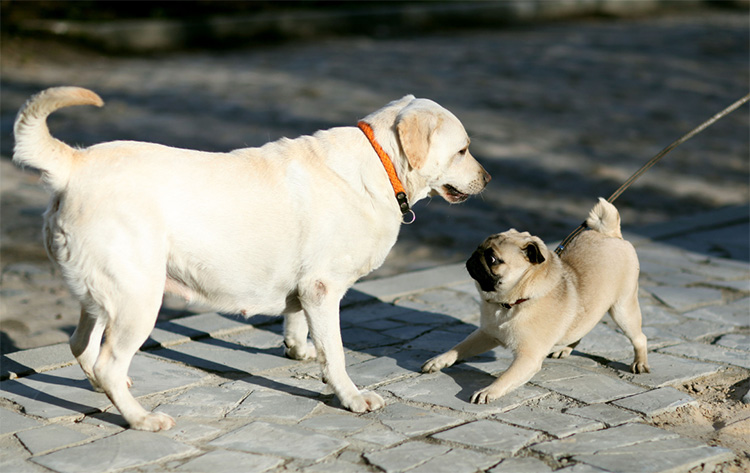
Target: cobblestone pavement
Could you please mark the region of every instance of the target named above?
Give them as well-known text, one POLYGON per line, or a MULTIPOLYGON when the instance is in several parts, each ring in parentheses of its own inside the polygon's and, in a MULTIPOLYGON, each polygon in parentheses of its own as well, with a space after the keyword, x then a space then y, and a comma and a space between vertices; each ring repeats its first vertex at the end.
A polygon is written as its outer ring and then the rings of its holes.
POLYGON ((64 48, 51 53, 47 43, 3 41, 0 112, 2 199, 2 349, 26 349, 3 355, 0 409, 0 469, 5 472, 154 472, 251 471, 390 472, 707 471, 738 472, 749 467, 750 409, 738 401, 747 391, 750 322, 748 108, 743 108, 671 154, 617 201, 629 239, 637 244, 642 266, 641 299, 653 373, 634 376, 625 371, 632 352, 626 339, 605 319, 567 360, 546 360, 544 369, 525 387, 486 407, 467 404, 470 394, 507 366, 510 354, 500 349, 437 374, 418 374, 420 363, 464 337, 477 323, 478 301, 461 262, 485 236, 514 226, 552 241, 563 237, 582 220, 598 195, 606 196, 656 151, 747 92, 749 34, 746 12, 708 10, 704 13, 610 21, 571 21, 498 30, 441 33, 415 38, 336 38, 217 53, 196 51, 149 57, 115 58, 64 48), (351 377, 358 385, 378 391, 389 403, 382 411, 357 416, 340 409, 321 382, 318 365, 283 358, 280 319, 256 316, 247 323, 232 316, 200 312, 187 317, 179 305, 169 302, 158 327, 133 364, 134 389, 143 405, 175 415, 179 424, 172 431, 154 434, 124 430, 105 396, 90 390, 65 343, 79 312, 45 257, 38 234, 47 197, 32 174, 14 169, 10 163, 12 122, 19 105, 37 90, 60 84, 82 85, 99 92, 108 104, 101 110, 69 108, 49 120, 55 137, 85 145, 111 139, 135 139, 208 150, 227 150, 350 123, 406 92, 434 99, 456 113, 472 136, 472 151, 495 177, 483 196, 458 207, 432 201, 417 206, 418 223, 404 229, 387 263, 372 279, 359 283, 344 302, 342 326, 351 377), (732 411, 703 426, 680 428, 664 420, 702 408, 701 400, 713 383, 728 385, 723 401, 732 411), (718 436, 708 440, 695 433, 704 427, 718 436))
POLYGON ((63 473, 132 472, 229 472, 240 471, 385 472, 635 472, 738 471, 747 466, 750 405, 743 405, 735 394, 733 414, 716 427, 737 437, 732 449, 711 445, 675 431, 648 425, 661 416, 690 408, 699 402, 684 387, 707 377, 733 376, 746 381, 736 388, 746 390, 750 356, 750 263, 707 256, 705 250, 718 247, 727 252, 749 237, 748 207, 736 207, 664 225, 648 227, 625 236, 636 245, 642 264, 640 300, 649 343, 651 374, 633 375, 628 370, 633 348, 608 318, 598 325, 566 360, 549 360, 527 385, 488 405, 470 405, 469 396, 509 365, 511 353, 500 348, 436 374, 419 374, 420 363, 458 342, 477 325, 479 304, 473 284, 460 263, 356 284, 343 303, 341 324, 350 376, 358 386, 374 390, 388 401, 383 410, 359 415, 341 409, 322 383, 318 364, 292 361, 283 356, 281 319, 256 315, 247 323, 229 315, 206 313, 160 323, 132 366, 133 389, 143 405, 174 416, 178 424, 171 432, 147 433, 123 429, 121 418, 104 395, 92 391, 65 344, 15 352, 4 358, 0 388, 0 470, 14 473, 52 471, 63 473), (692 245, 693 251, 677 248, 675 241, 692 245))

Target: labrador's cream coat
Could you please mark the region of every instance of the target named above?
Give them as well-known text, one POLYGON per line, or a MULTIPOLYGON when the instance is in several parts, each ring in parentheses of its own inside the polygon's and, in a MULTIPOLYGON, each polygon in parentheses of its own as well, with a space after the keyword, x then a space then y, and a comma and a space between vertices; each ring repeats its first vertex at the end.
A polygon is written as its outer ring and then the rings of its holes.
MULTIPOLYGON (((339 301, 358 278, 380 266, 397 238, 402 217, 388 177, 370 142, 357 127, 342 127, 226 153, 209 153, 130 141, 107 142, 78 151, 50 136, 45 118, 59 107, 104 103, 90 90, 63 86, 38 93, 21 110, 15 124, 15 163, 39 169, 52 196, 44 224, 45 246, 83 307, 80 322, 71 339, 71 349, 95 388, 103 390, 133 428, 154 431, 171 428, 175 421, 165 414, 148 412, 129 394, 127 371, 133 356, 152 331, 165 290, 203 302, 223 311, 250 314, 284 314, 287 354, 296 359, 320 358, 325 376, 344 407, 359 412, 380 408, 384 401, 375 393, 358 390, 346 373, 339 324, 339 301), (308 327, 313 343, 307 343, 308 327)), ((482 191, 490 177, 468 152, 469 139, 458 118, 432 101, 406 96, 365 117, 380 144, 389 153, 411 204, 435 192, 453 203, 482 191)))

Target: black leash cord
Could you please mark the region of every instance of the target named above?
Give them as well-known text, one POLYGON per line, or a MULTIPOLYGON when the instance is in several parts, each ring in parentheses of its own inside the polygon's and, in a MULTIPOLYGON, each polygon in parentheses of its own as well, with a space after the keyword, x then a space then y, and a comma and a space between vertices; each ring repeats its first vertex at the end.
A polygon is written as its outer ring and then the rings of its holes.
MULTIPOLYGON (((726 108, 675 141, 665 148, 652 158, 638 170, 606 200, 611 203, 619 197, 631 184, 652 167, 667 154, 675 148, 693 137, 702 131, 738 108, 750 99, 749 93, 726 108)), ((580 225, 558 245, 555 251, 558 255, 562 253, 566 246, 588 226, 585 221, 580 225)))

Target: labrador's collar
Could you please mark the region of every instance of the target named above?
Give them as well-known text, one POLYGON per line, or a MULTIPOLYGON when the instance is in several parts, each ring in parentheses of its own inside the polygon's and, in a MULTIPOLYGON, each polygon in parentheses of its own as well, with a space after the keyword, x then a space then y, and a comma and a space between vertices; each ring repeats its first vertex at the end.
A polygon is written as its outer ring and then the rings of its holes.
POLYGON ((376 140, 374 133, 370 125, 363 121, 359 121, 357 125, 363 132, 368 139, 379 158, 388 176, 404 220, 403 223, 410 224, 414 222, 416 217, 414 213, 410 208, 404 188, 394 168, 392 161, 389 156, 376 140), (410 213, 410 217, 406 216, 410 213))
POLYGON ((529 300, 528 298, 521 298, 523 299, 519 299, 512 303, 500 303, 499 305, 505 309, 507 310, 511 309, 511 308, 529 300))

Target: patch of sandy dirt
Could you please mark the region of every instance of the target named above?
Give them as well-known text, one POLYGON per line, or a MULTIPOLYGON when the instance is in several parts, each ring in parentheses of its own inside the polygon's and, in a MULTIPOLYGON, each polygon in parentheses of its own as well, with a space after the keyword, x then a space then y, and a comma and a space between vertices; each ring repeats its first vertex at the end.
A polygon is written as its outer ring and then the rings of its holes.
POLYGON ((706 443, 713 446, 719 446, 733 450, 739 456, 735 460, 717 465, 710 470, 699 467, 692 469, 690 473, 709 471, 720 473, 744 473, 750 471, 750 404, 744 404, 741 400, 750 387, 750 376, 747 370, 739 368, 730 368, 725 371, 687 383, 677 388, 695 398, 698 402, 678 409, 672 412, 657 416, 650 420, 653 425, 706 443))

